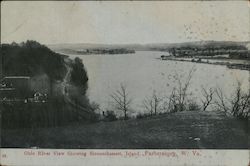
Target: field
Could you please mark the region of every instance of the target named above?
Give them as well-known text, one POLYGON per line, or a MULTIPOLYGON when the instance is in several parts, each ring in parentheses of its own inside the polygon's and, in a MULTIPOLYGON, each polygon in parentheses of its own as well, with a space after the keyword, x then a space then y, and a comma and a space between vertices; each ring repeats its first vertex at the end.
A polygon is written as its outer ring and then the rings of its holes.
POLYGON ((242 121, 230 116, 226 115, 222 112, 212 112, 190 111, 188 112, 183 112, 159 115, 151 118, 139 119, 132 119, 125 121, 101 122, 90 124, 73 124, 69 126, 64 126, 53 128, 45 128, 2 130, 1 134, 2 140, 2 147, 39 148, 78 148, 115 149, 119 148, 124 149, 139 149, 143 148, 148 149, 174 149, 178 148, 185 149, 193 148, 208 149, 216 148, 221 149, 245 149, 249 148, 249 144, 248 140, 249 134, 249 127, 246 121, 242 121))

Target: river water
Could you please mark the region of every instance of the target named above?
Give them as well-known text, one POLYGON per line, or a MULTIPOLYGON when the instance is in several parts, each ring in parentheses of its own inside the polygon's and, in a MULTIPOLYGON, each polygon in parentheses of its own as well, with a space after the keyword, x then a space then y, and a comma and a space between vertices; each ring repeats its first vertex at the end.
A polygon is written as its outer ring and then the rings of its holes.
POLYGON ((187 76, 190 70, 194 70, 190 84, 189 90, 192 94, 191 97, 199 103, 201 96, 201 87, 205 87, 206 89, 220 87, 229 98, 232 95, 237 84, 237 80, 242 83, 242 88, 246 90, 249 86, 249 72, 235 69, 229 69, 225 66, 175 61, 160 60, 159 57, 166 53, 151 51, 138 51, 134 54, 108 55, 69 55, 70 59, 77 57, 81 58, 88 73, 89 83, 88 95, 91 101, 94 101, 99 104, 102 110, 113 108, 113 101, 110 96, 114 92, 119 88, 121 83, 125 85, 128 91, 129 96, 131 97, 133 101, 131 106, 132 114, 145 111, 142 105, 142 101, 147 97, 152 95, 154 91, 160 96, 169 96, 173 88, 177 86, 176 75, 184 82, 187 80, 187 76))

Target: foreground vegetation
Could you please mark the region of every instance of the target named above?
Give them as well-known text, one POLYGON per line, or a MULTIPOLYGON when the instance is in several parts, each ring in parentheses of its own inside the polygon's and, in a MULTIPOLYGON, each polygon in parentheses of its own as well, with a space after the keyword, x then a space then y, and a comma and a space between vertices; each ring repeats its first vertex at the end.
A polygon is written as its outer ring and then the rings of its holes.
POLYGON ((227 116, 222 112, 214 111, 210 112, 206 111, 184 111, 182 112, 157 115, 150 118, 145 118, 140 120, 134 119, 110 122, 102 122, 87 124, 81 124, 77 123, 65 126, 49 128, 18 129, 8 130, 2 130, 2 147, 42 148, 85 148, 89 149, 93 148, 100 149, 121 148, 132 149, 136 148, 167 149, 179 148, 183 149, 190 148, 194 149, 198 148, 217 149, 245 149, 249 148, 248 139, 248 134, 249 130, 244 121, 239 120, 231 116, 227 116))
MULTIPOLYGON (((171 91, 164 95, 159 95, 154 89, 151 96, 147 96, 143 101, 142 105, 143 113, 139 113, 136 117, 139 119, 151 117, 164 113, 173 113, 187 111, 220 111, 246 121, 250 118, 250 89, 243 89, 240 81, 237 81, 237 85, 234 90, 231 96, 227 96, 223 89, 219 87, 213 87, 208 89, 204 87, 201 87, 201 92, 202 96, 200 97, 195 96, 190 90, 190 87, 193 75, 195 74, 195 68, 193 68, 185 75, 181 73, 175 73, 174 80, 175 85, 171 91)), ((105 120, 113 121, 118 119, 115 114, 115 112, 120 111, 123 113, 123 117, 119 119, 129 119, 128 115, 133 109, 131 103, 133 102, 131 97, 126 86, 121 84, 119 89, 117 89, 114 93, 110 95, 113 102, 114 107, 114 111, 108 110, 106 115, 105 120)))

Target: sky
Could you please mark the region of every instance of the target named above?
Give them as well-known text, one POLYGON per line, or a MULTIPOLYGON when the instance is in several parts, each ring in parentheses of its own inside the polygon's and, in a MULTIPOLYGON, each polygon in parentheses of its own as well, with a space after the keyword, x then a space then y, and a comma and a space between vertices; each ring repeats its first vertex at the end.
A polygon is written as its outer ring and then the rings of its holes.
POLYGON ((150 43, 170 43, 209 40, 225 41, 250 41, 250 2, 246 1, 159 1, 155 2, 151 1, 121 1, 117 2, 113 1, 106 2, 102 1, 93 2, 87 1, 42 1, 38 2, 32 1, 3 1, 1 4, 1 43, 21 42, 28 40, 35 40, 44 44, 73 43, 91 43, 118 44, 137 43, 141 44, 150 43))

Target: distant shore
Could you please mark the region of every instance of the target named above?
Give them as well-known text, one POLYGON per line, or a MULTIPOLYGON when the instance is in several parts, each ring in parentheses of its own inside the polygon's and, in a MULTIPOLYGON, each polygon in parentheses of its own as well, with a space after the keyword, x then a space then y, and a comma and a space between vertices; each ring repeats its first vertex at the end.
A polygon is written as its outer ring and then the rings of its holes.
POLYGON ((86 49, 80 50, 68 49, 64 49, 56 50, 56 52, 59 52, 64 54, 68 54, 83 55, 108 55, 125 54, 134 54, 135 52, 135 50, 132 50, 123 48, 109 49, 108 48, 102 49, 96 48, 94 49, 86 49))
POLYGON ((200 63, 204 64, 221 65, 226 66, 231 69, 235 69, 244 70, 250 71, 250 62, 248 63, 238 63, 240 62, 235 63, 231 63, 228 61, 224 61, 227 60, 232 60, 233 62, 233 59, 232 59, 210 58, 209 59, 205 58, 204 59, 200 58, 187 58, 181 57, 183 58, 168 56, 163 57, 165 58, 159 58, 162 60, 180 61, 185 62, 200 63), (212 62, 213 61, 215 62, 212 62))

